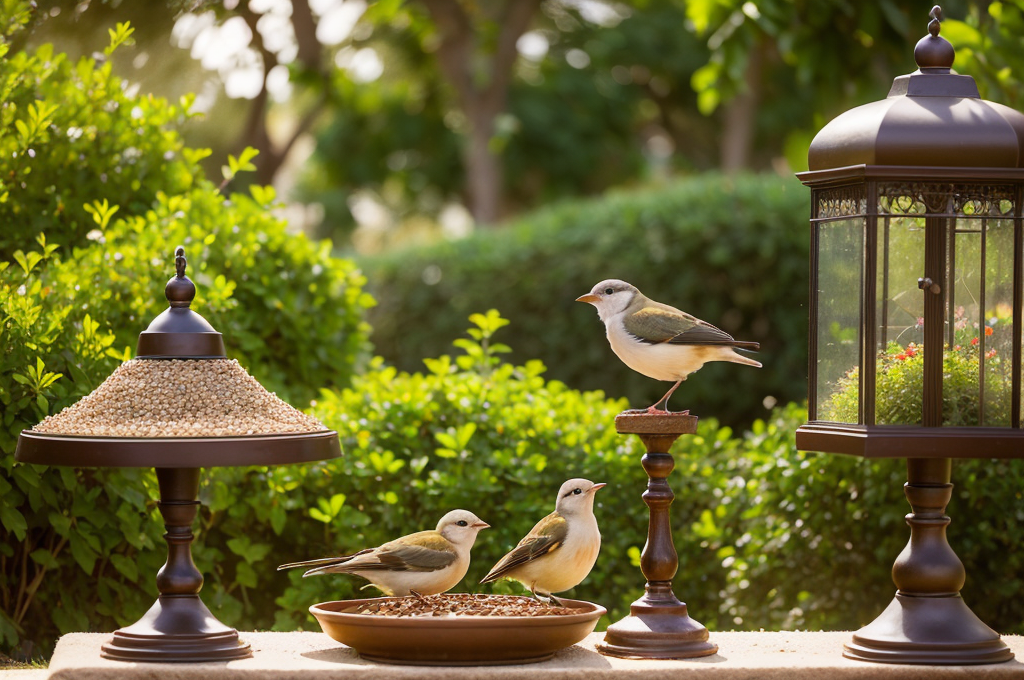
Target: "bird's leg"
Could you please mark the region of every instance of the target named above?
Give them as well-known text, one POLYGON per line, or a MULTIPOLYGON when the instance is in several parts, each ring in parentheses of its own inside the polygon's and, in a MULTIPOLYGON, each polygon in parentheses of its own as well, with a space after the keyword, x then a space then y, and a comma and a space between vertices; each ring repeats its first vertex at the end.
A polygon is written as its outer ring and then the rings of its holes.
POLYGON ((422 594, 415 590, 411 589, 409 590, 410 594, 414 596, 418 599, 421 600, 425 600, 425 598, 422 594))
MULTIPOLYGON (((550 602, 546 600, 539 595, 536 590, 536 583, 530 586, 531 593, 536 600, 544 604, 549 604, 550 602)), ((549 593, 548 596, 552 597, 549 593)))
POLYGON ((680 385, 685 378, 683 378, 676 382, 660 400, 646 410, 649 413, 660 413, 658 412, 668 413, 667 404, 670 397, 673 393, 680 385), (665 408, 659 409, 659 405, 664 405, 665 408))
POLYGON ((554 602, 561 607, 565 608, 566 606, 563 601, 551 593, 547 593, 550 600, 554 602))

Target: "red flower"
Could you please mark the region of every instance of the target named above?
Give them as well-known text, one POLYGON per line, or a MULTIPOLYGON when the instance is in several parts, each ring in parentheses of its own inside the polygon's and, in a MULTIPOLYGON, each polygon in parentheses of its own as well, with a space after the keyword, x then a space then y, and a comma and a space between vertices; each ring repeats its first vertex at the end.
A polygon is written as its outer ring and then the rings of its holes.
POLYGON ((992 327, 986 327, 985 330, 985 335, 987 336, 991 336, 994 332, 992 327))
POLYGON ((979 342, 979 338, 977 337, 971 339, 971 345, 974 346, 978 345, 979 342))
POLYGON ((997 349, 993 349, 986 353, 986 358, 991 359, 996 356, 997 353, 997 349))
POLYGON ((902 361, 906 360, 907 359, 907 355, 905 353, 901 353, 901 354, 896 355, 896 359, 902 361))
POLYGON ((916 356, 917 352, 912 343, 906 348, 905 352, 906 356, 911 357, 916 356))
POLYGON ((961 345, 956 345, 954 348, 955 351, 959 351, 963 349, 961 345))

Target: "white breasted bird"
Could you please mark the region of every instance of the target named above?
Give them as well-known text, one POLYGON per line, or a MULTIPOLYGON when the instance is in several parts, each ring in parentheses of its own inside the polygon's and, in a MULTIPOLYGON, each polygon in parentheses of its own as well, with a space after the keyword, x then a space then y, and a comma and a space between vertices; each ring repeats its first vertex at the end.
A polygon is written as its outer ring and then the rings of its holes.
POLYGON ((318 559, 281 565, 278 570, 300 567, 313 567, 304 573, 304 577, 327 573, 350 573, 364 578, 387 595, 401 596, 414 595, 431 595, 446 592, 460 582, 467 572, 470 561, 470 551, 480 530, 490 527, 471 512, 464 510, 453 510, 442 517, 435 530, 417 532, 386 543, 376 548, 366 549, 351 555, 318 559))
POLYGON ((480 582, 487 583, 502 578, 517 580, 529 589, 536 598, 540 593, 558 602, 553 594, 573 588, 585 579, 595 563, 600 550, 601 538, 593 508, 595 492, 606 485, 578 478, 566 481, 559 490, 554 511, 536 524, 526 537, 521 540, 515 548, 501 559, 480 582))
POLYGON ((759 342, 736 341, 731 335, 704 321, 673 307, 649 299, 631 284, 617 279, 607 279, 595 285, 591 292, 579 297, 575 301, 593 304, 605 325, 607 337, 614 353, 630 368, 650 378, 675 383, 659 401, 646 410, 653 412, 667 411, 667 400, 688 375, 696 371, 709 361, 727 361, 761 368, 762 364, 735 350, 759 350, 759 342))

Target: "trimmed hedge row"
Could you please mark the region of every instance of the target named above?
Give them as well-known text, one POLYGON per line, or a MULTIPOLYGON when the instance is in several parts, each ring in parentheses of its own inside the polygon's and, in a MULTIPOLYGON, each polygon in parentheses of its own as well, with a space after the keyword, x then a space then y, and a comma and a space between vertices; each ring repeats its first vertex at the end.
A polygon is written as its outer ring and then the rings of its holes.
POLYGON ((609 194, 606 198, 569 202, 534 213, 502 229, 477 232, 466 239, 360 260, 378 306, 369 315, 376 352, 402 370, 417 370, 422 357, 440 353, 471 311, 494 307, 512 321, 516 361, 538 358, 550 367, 551 376, 579 389, 604 389, 617 396, 627 396, 634 407, 651 405, 668 387, 628 370, 611 352, 594 310, 573 300, 607 277, 628 280, 652 298, 680 308, 725 329, 737 338, 761 342, 761 371, 721 362, 707 365, 679 389, 672 405, 731 424, 746 424, 767 414, 761 400, 770 396, 780 403, 806 398, 806 387, 809 193, 795 180, 769 176, 726 177, 712 174, 676 181, 662 188, 609 194))

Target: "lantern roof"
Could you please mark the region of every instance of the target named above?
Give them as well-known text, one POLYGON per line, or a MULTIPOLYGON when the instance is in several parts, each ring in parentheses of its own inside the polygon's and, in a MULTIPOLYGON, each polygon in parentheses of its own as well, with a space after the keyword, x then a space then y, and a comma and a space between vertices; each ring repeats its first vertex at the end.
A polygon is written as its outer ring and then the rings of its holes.
POLYGON ((929 34, 918 42, 914 52, 918 70, 896 78, 886 99, 854 108, 838 116, 820 130, 811 143, 808 154, 809 171, 816 171, 857 165, 947 167, 1024 168, 1024 114, 1000 104, 981 99, 974 78, 957 74, 952 69, 955 57, 953 46, 940 35, 941 8, 935 5, 930 14, 929 34))

